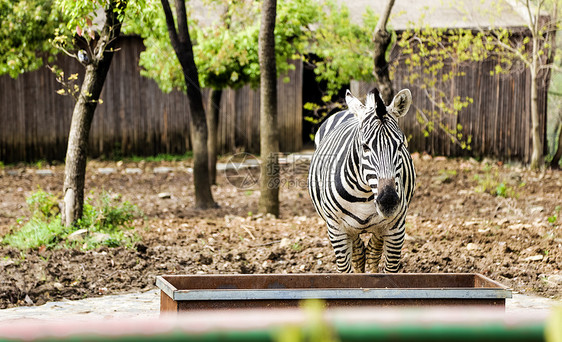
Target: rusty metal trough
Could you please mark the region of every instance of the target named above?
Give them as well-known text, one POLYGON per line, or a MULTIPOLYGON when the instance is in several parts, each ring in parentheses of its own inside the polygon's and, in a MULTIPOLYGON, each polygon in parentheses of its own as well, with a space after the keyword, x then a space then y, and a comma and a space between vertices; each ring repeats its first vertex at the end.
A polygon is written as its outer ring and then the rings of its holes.
POLYGON ((296 307, 303 299, 323 299, 327 307, 356 306, 432 306, 455 305, 479 305, 505 308, 505 298, 511 298, 511 291, 506 287, 480 274, 262 274, 258 275, 166 275, 157 277, 156 284, 161 290, 160 312, 174 312, 203 309, 263 308, 296 307))

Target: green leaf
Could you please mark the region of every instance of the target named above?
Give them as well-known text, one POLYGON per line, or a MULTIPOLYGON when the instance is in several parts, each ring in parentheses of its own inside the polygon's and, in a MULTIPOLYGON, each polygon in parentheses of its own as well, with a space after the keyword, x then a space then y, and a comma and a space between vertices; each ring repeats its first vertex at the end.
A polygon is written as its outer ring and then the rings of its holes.
POLYGON ((15 79, 21 73, 35 70, 43 65, 43 58, 47 59, 58 52, 50 42, 54 39, 57 33, 65 30, 64 25, 65 18, 51 0, 0 0, 0 75, 8 74, 15 79))
MULTIPOLYGON (((211 11, 222 13, 213 23, 205 26, 198 25, 190 15, 187 19, 193 45, 194 58, 198 69, 200 83, 204 87, 210 87, 215 89, 238 88, 247 84, 256 88, 260 79, 258 52, 258 41, 260 21, 260 2, 250 1, 211 0, 203 4, 211 11), (227 8, 226 13, 218 8, 227 8)), ((135 25, 131 30, 142 35, 147 48, 141 55, 140 62, 142 75, 154 79, 163 91, 170 92, 173 88, 184 91, 187 89, 181 68, 169 41, 166 23, 162 10, 156 1, 151 3, 150 12, 154 14, 145 18, 143 22, 135 25)), ((302 0, 285 0, 279 2, 278 7, 276 30, 276 57, 278 72, 287 81, 286 71, 295 70, 295 65, 290 63, 290 59, 300 58, 309 38, 309 26, 316 21, 318 4, 302 0)))

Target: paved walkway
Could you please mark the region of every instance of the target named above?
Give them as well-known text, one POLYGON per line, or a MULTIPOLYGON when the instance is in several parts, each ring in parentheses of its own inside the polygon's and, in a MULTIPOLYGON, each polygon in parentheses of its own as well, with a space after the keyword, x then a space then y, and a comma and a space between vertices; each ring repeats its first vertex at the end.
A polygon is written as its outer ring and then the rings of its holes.
MULTIPOLYGON (((159 316, 159 305, 160 295, 159 290, 152 290, 148 292, 118 295, 109 295, 101 297, 72 301, 50 302, 42 306, 20 307, 0 310, 0 325, 23 319, 42 320, 82 320, 122 318, 155 318, 159 316)), ((550 299, 513 293, 513 298, 506 300, 506 311, 508 315, 513 314, 535 312, 544 316, 553 306, 562 305, 562 302, 550 299)))
POLYGON ((51 320, 71 319, 76 320, 108 319, 115 318, 147 318, 159 316, 159 308, 160 294, 159 290, 153 290, 143 293, 139 293, 116 295, 111 295, 74 301, 66 300, 58 302, 49 302, 40 306, 18 307, 0 310, 0 325, 10 321, 24 319, 51 320))

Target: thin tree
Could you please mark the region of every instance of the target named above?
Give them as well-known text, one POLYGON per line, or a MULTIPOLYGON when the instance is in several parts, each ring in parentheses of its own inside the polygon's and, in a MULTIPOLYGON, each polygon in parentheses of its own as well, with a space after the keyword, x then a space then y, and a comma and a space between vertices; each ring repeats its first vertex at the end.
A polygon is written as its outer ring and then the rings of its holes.
MULTIPOLYGON (((78 1, 70 0, 37 0, 29 1, 19 0, 0 2, 0 68, 0 74, 7 73, 14 77, 23 72, 35 70, 45 62, 52 62, 55 54, 61 51, 78 60, 85 68, 85 75, 80 86, 78 74, 66 75, 58 68, 49 66, 56 74, 56 78, 63 86, 56 92, 63 95, 71 95, 75 101, 70 128, 66 158, 62 208, 62 223, 68 227, 81 218, 83 213, 84 191, 89 132, 96 107, 101 102, 100 95, 113 57, 115 40, 120 35, 126 9, 133 9, 131 13, 140 14, 147 4, 142 0, 78 1), (93 24, 96 14, 103 18, 101 24, 93 24), (24 25, 13 25, 9 23, 24 23, 24 25)), ((128 20, 135 19, 135 15, 130 15, 128 20)))
MULTIPOLYGON (((544 166, 544 157, 545 143, 540 126, 539 105, 538 91, 541 86, 548 87, 550 82, 551 70, 559 68, 553 63, 556 52, 555 36, 560 24, 558 12, 558 0, 540 0, 536 1, 524 0, 516 0, 523 10, 527 28, 531 38, 526 38, 522 41, 515 39, 510 39, 510 32, 506 29, 493 28, 488 35, 495 38, 493 42, 498 47, 497 51, 500 57, 520 61, 528 68, 530 75, 531 132, 532 144, 532 151, 530 163, 530 169, 538 169, 544 166), (530 48, 527 48, 526 44, 530 44, 530 48)), ((487 29, 479 27, 483 33, 487 29)))
POLYGON ((382 97, 386 104, 390 104, 394 94, 392 84, 389 73, 389 64, 386 58, 386 52, 391 42, 392 37, 386 28, 395 0, 388 0, 375 29, 373 41, 374 45, 373 53, 374 63, 374 73, 377 79, 378 86, 382 97))
MULTIPOLYGON (((258 52, 260 25, 260 16, 261 2, 251 1, 209 0, 205 4, 208 13, 213 13, 213 23, 203 26, 191 25, 190 32, 194 42, 193 50, 201 87, 211 89, 206 108, 208 132, 209 171, 211 183, 216 176, 216 163, 218 115, 220 102, 219 97, 223 90, 228 88, 237 89, 249 84, 251 88, 258 88, 260 81, 260 73, 258 52)), ((310 51, 311 37, 311 27, 316 24, 323 11, 319 3, 306 0, 284 0, 278 2, 277 7, 275 28, 277 40, 275 48, 277 75, 283 75, 294 68, 293 59, 304 51, 310 51)), ((144 39, 146 50, 141 53, 139 64, 142 68, 141 75, 154 79, 164 92, 169 92, 175 89, 186 92, 186 85, 183 77, 177 77, 183 73, 174 53, 169 54, 173 49, 170 45, 164 18, 159 17, 164 15, 159 11, 143 25, 135 28, 135 32, 140 33, 144 39)), ((368 57, 368 68, 365 74, 370 75, 372 68, 372 58, 368 57)), ((354 65, 354 59, 349 64, 354 65)), ((348 59, 338 58, 339 61, 348 59)))
MULTIPOLYGON (((204 4, 208 13, 213 13, 214 17, 213 22, 203 26, 190 25, 190 36, 198 38, 193 40, 193 51, 199 77, 200 86, 210 90, 205 109, 207 115, 209 172, 211 184, 215 182, 216 176, 217 129, 219 122, 220 99, 224 89, 238 89, 246 85, 257 89, 260 81, 258 46, 260 22, 259 17, 261 3, 250 1, 210 0, 204 4)), ((154 16, 146 18, 147 22, 133 29, 143 37, 147 48, 141 54, 139 63, 142 68, 141 74, 155 80, 164 93, 175 89, 186 92, 187 88, 181 66, 175 54, 167 53, 174 50, 170 44, 164 14, 159 11, 154 16)), ((304 0, 286 0, 280 3, 276 19, 280 22, 276 26, 279 42, 276 46, 277 66, 277 74, 283 74, 295 66, 288 60, 294 56, 308 43, 307 34, 309 26, 315 21, 317 5, 304 0)))
MULTIPOLYGON (((87 41, 89 51, 81 50, 76 54, 70 54, 86 66, 86 73, 79 92, 72 116, 65 162, 65 175, 63 188, 62 223, 67 226, 73 225, 83 215, 84 191, 89 134, 92 121, 108 71, 110 67, 114 52, 112 47, 116 37, 120 34, 123 15, 127 2, 115 0, 107 3, 105 9, 105 21, 98 38, 93 31, 89 31, 92 39, 87 41)), ((77 33, 81 34, 83 30, 79 29, 77 33)))
POLYGON ((221 89, 211 89, 209 95, 207 109, 206 114, 207 112, 208 139, 207 143, 208 155, 208 160, 209 178, 210 184, 216 184, 216 176, 217 172, 216 166, 217 162, 218 148, 217 144, 218 138, 218 129, 220 113, 220 106, 223 90, 221 89))
POLYGON ((540 129, 539 121, 538 95, 538 91, 540 83, 546 80, 547 85, 550 79, 550 68, 553 64, 555 50, 555 46, 546 49, 546 51, 541 48, 548 44, 555 41, 556 29, 558 25, 557 10, 557 1, 555 1, 554 6, 552 22, 545 24, 540 24, 542 6, 546 3, 543 0, 539 1, 536 9, 534 13, 532 11, 530 1, 526 0, 525 4, 528 16, 528 27, 531 33, 532 49, 530 60, 517 53, 515 55, 525 62, 530 69, 531 77, 531 117, 532 125, 531 130, 532 142, 531 169, 539 169, 544 163, 544 144, 543 135, 540 129), (540 57, 544 52, 546 55, 546 59, 540 57), (542 79, 541 77, 541 71, 543 74, 542 79))
POLYGON ((560 87, 562 86, 561 77, 556 77, 551 84, 548 97, 549 119, 552 120, 550 124, 552 128, 551 141, 551 152, 552 158, 550 162, 550 167, 554 169, 560 169, 560 161, 562 158, 562 93, 559 92, 560 87))
POLYGON ((185 0, 177 0, 175 3, 177 24, 177 28, 171 8, 168 0, 160 0, 164 11, 168 32, 172 46, 180 63, 187 88, 187 94, 191 116, 190 132, 193 151, 193 165, 195 193, 195 204, 197 208, 204 209, 212 208, 217 206, 213 199, 211 191, 211 184, 209 174, 209 169, 207 141, 208 135, 205 110, 204 110, 198 72, 194 59, 193 48, 189 32, 186 11, 185 0))
POLYGON ((538 169, 544 165, 544 139, 540 124, 539 108, 538 104, 540 87, 549 87, 551 70, 559 68, 554 62, 556 51, 555 37, 556 31, 560 25, 557 0, 542 0, 536 1, 516 0, 524 12, 523 16, 528 30, 522 35, 520 31, 514 33, 511 28, 493 26, 494 19, 501 17, 501 10, 513 10, 512 5, 505 3, 491 4, 487 2, 463 9, 463 4, 451 1, 451 5, 464 13, 468 22, 477 23, 486 17, 489 24, 469 29, 458 29, 428 28, 421 21, 415 29, 404 31, 398 44, 402 49, 399 54, 405 57, 404 63, 409 71, 406 80, 423 84, 422 90, 430 101, 432 109, 426 111, 421 108, 416 108, 419 121, 424 125, 424 135, 428 136, 437 127, 451 137, 452 141, 461 147, 470 149, 471 137, 463 134, 461 125, 449 127, 444 119, 455 116, 464 108, 473 102, 473 98, 457 96, 451 99, 448 93, 448 86, 456 77, 464 76, 464 72, 457 67, 467 61, 480 62, 489 59, 496 62, 495 69, 490 74, 508 73, 514 65, 524 65, 530 73, 530 90, 531 128, 530 132, 532 143, 530 169, 538 169), (445 64, 451 65, 450 71, 440 74, 445 64))
POLYGON ((260 179, 260 187, 259 212, 264 213, 268 213, 279 216, 279 165, 278 161, 279 143, 277 121, 277 73, 275 49, 275 42, 276 0, 264 0, 262 4, 261 22, 259 36, 260 91, 260 152, 262 160, 260 179))
MULTIPOLYGON (((554 62, 559 53, 558 48, 559 48, 558 41, 557 32, 560 28, 558 1, 553 4, 551 19, 553 22, 554 29, 550 36, 550 49, 547 63, 553 67, 549 71, 556 71, 560 72, 560 64, 554 62)), ((559 107, 557 119, 555 125, 556 126, 554 138, 557 143, 555 152, 549 166, 555 169, 560 169, 560 161, 562 157, 562 111, 559 107)))
POLYGON ((562 122, 560 119, 559 121, 556 130, 555 139, 557 139, 556 150, 555 154, 554 154, 550 164, 551 168, 558 169, 560 168, 560 161, 562 157, 562 122))

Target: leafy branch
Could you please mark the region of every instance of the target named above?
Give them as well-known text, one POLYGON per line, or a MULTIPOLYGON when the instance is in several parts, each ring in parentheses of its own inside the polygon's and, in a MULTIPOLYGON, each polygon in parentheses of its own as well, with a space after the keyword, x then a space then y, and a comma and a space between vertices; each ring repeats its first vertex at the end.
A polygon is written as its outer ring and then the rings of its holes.
MULTIPOLYGON (((464 149, 470 150, 472 136, 467 136, 462 133, 462 125, 458 124, 451 126, 450 122, 455 122, 459 113, 473 103, 473 99, 463 95, 451 96, 451 89, 454 89, 457 78, 465 76, 462 66, 471 62, 481 62, 493 56, 495 47, 490 44, 490 38, 482 32, 476 32, 466 29, 444 29, 425 27, 419 24, 418 28, 408 30, 403 33, 397 45, 402 57, 394 61, 393 67, 396 68, 400 64, 406 66, 407 72, 404 81, 411 84, 416 84, 428 100, 429 108, 422 108, 415 106, 417 119, 422 128, 423 134, 427 137, 437 129, 448 136, 453 143, 464 149)), ((503 69, 499 63, 493 74, 501 72, 503 69)), ((506 68, 510 67, 509 61, 505 61, 506 68)))
POLYGON ((91 94, 81 94, 80 91, 79 81, 79 77, 78 73, 74 73, 66 77, 64 71, 57 66, 53 66, 47 65, 48 69, 55 74, 55 79, 62 87, 61 89, 57 90, 57 94, 65 96, 71 96, 76 103, 78 101, 80 96, 84 96, 87 102, 100 104, 104 102, 101 98, 96 100, 91 98, 91 94))

